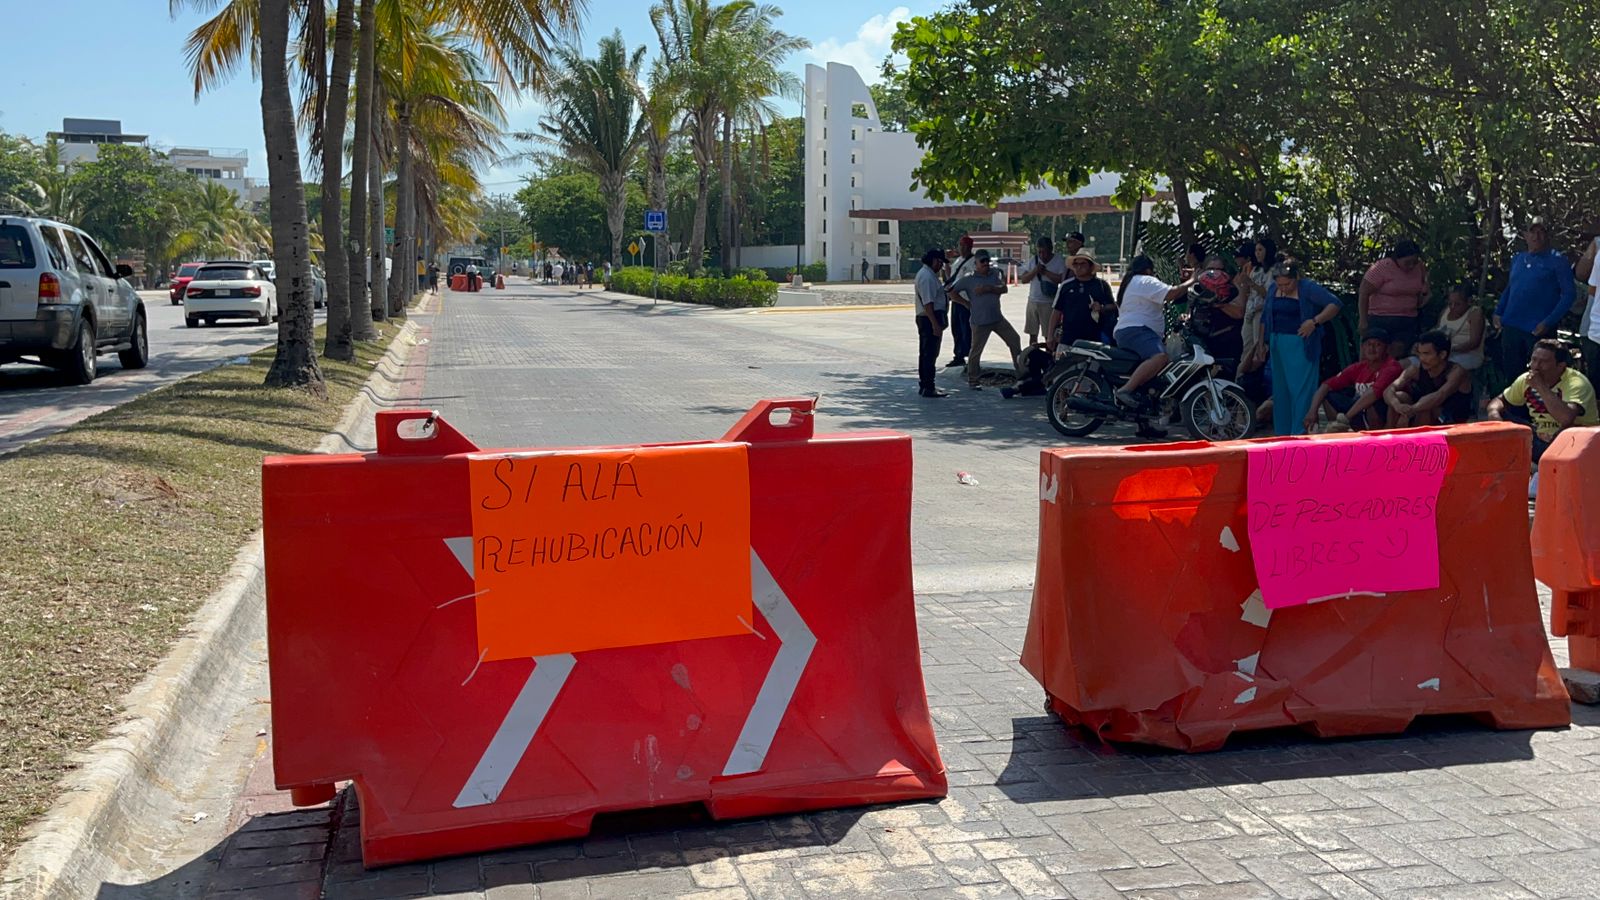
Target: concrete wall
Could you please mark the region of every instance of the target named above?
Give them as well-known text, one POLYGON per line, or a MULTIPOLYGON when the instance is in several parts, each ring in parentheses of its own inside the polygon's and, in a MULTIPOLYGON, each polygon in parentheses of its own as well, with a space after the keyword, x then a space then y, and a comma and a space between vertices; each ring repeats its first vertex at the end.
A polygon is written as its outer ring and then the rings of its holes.
POLYGON ((738 252, 739 264, 743 267, 768 268, 786 268, 795 266, 797 255, 797 245, 771 245, 767 246, 744 246, 738 252))

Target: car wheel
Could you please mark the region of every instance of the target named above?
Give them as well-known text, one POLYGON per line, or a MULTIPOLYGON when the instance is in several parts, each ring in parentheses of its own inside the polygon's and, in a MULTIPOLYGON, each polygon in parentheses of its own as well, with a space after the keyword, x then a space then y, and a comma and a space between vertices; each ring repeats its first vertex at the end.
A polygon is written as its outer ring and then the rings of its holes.
POLYGON ((277 322, 281 317, 281 310, 274 301, 270 309, 272 321, 277 322))
POLYGON ((148 343, 148 329, 145 315, 142 311, 137 314, 129 349, 119 352, 119 361, 124 369, 141 369, 146 367, 149 358, 148 343))
POLYGON ((269 303, 264 313, 257 318, 257 325, 264 326, 271 324, 273 320, 273 312, 269 303))
POLYGON ((170 305, 176 306, 181 305, 181 300, 177 299, 170 299, 170 305))
POLYGON ((92 383, 97 373, 97 357, 95 343, 95 330, 93 324, 87 319, 82 319, 79 326, 76 343, 62 355, 60 367, 72 384, 85 385, 92 383))
POLYGON ((196 317, 190 316, 186 316, 185 321, 186 327, 193 328, 199 327, 201 321, 196 317))

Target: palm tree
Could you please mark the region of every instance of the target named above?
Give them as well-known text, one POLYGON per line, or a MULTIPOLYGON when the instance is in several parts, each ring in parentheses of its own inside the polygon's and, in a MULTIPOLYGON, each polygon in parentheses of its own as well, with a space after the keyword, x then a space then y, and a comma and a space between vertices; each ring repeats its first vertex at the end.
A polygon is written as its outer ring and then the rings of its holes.
POLYGON ((646 49, 641 46, 630 54, 619 30, 600 40, 598 57, 586 60, 576 48, 560 49, 557 54, 559 71, 540 92, 549 103, 549 111, 540 119, 538 141, 549 149, 545 155, 567 159, 598 176, 612 244, 611 261, 620 268, 622 261, 622 245, 626 216, 628 176, 642 145, 647 123, 635 110, 639 92, 638 77, 646 49))
POLYGON ((699 270, 704 250, 711 170, 716 160, 718 124, 726 85, 716 57, 718 45, 727 33, 738 29, 757 6, 750 0, 735 0, 717 7, 710 0, 659 0, 649 13, 658 38, 663 62, 671 71, 671 78, 684 113, 684 123, 697 169, 696 194, 687 263, 692 273, 699 270))
POLYGON ((724 34, 717 44, 719 67, 726 73, 720 111, 722 129, 721 164, 721 195, 722 215, 719 221, 722 263, 725 274, 731 275, 735 267, 734 250, 738 242, 734 216, 733 165, 736 129, 742 126, 759 132, 778 114, 769 97, 798 98, 802 91, 799 78, 781 68, 788 56, 810 46, 809 41, 789 35, 775 27, 775 22, 782 10, 772 4, 753 8, 737 29, 724 34))
POLYGON ((646 190, 648 209, 667 210, 668 196, 666 165, 672 138, 678 129, 679 96, 669 67, 659 61, 652 66, 647 85, 640 98, 644 128, 645 152, 647 169, 646 190))
POLYGON ((355 0, 338 0, 335 14, 334 47, 328 95, 320 135, 322 158, 322 230, 325 242, 331 234, 334 247, 325 247, 322 257, 328 286, 326 297, 328 314, 323 353, 331 359, 350 360, 354 358, 351 294, 350 260, 341 244, 344 222, 342 198, 344 134, 346 130, 355 27, 355 0))
POLYGON ((286 60, 289 37, 289 0, 260 0, 258 29, 261 60, 261 102, 265 142, 267 146, 274 255, 278 273, 280 321, 276 355, 264 382, 271 387, 304 387, 323 397, 327 394, 315 351, 308 233, 298 145, 286 60))
POLYGON ((373 302, 367 286, 377 282, 368 276, 375 271, 371 267, 369 191, 372 158, 375 154, 373 134, 375 69, 377 32, 376 0, 361 0, 358 31, 359 39, 356 68, 356 102, 354 135, 351 156, 351 178, 348 255, 352 335, 355 340, 367 341, 376 340, 377 332, 373 322, 373 302))

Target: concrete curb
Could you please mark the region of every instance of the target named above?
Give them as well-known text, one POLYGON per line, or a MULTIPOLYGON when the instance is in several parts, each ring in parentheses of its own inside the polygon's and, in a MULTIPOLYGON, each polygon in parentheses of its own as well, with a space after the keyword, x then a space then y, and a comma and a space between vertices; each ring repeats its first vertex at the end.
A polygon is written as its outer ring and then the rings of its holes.
MULTIPOLYGON (((186 800, 234 716, 252 701, 248 685, 241 689, 235 674, 260 654, 265 637, 263 545, 259 530, 239 551, 222 586, 198 610, 182 638, 127 696, 123 721, 104 739, 79 756, 80 767, 65 778, 62 793, 43 818, 33 825, 0 877, 0 900, 37 900, 94 896, 111 878, 126 876, 151 859, 149 835, 157 822, 173 822, 173 811, 187 808, 186 800)), ((371 440, 373 412, 394 401, 416 341, 417 325, 409 319, 346 411, 336 431, 323 439, 316 452, 361 452, 364 438, 371 440)))

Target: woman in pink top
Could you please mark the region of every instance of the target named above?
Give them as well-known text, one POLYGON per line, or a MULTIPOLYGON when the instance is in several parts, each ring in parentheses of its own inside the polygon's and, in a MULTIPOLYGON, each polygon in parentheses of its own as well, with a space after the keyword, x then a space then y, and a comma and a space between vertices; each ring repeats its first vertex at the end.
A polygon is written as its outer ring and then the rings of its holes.
POLYGON ((1426 268, 1420 257, 1420 250, 1415 242, 1402 239, 1388 256, 1371 266, 1362 280, 1358 294, 1359 308, 1358 330, 1364 334, 1371 326, 1387 331, 1391 337, 1391 355, 1398 359, 1409 356, 1419 334, 1419 311, 1426 302, 1429 289, 1426 268))

